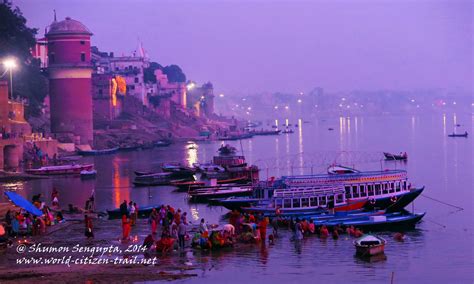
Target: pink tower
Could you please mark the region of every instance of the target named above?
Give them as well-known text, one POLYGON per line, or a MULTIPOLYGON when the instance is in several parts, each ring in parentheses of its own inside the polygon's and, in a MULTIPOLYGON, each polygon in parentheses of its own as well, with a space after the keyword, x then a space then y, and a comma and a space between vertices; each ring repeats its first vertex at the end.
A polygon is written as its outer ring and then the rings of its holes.
POLYGON ((46 36, 48 43, 48 53, 49 65, 48 65, 50 88, 50 98, 51 130, 58 138, 65 137, 73 138, 73 142, 92 145, 93 141, 92 98, 92 82, 91 77, 92 71, 90 45, 90 38, 92 33, 81 23, 68 17, 64 20, 59 22, 55 20, 50 26, 46 36))

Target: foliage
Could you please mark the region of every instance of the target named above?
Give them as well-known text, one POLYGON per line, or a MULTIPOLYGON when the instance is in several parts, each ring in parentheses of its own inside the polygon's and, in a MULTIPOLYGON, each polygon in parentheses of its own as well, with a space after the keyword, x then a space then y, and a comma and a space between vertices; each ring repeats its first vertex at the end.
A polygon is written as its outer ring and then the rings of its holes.
POLYGON ((183 72, 181 68, 177 65, 170 65, 163 68, 163 73, 165 73, 167 75, 169 83, 170 82, 186 82, 186 76, 183 72))
POLYGON ((163 68, 159 63, 155 62, 151 62, 149 67, 145 69, 144 70, 144 79, 145 83, 156 83, 157 81, 155 76, 154 73, 155 70, 160 69, 162 70, 163 68))
POLYGON ((43 100, 47 93, 47 79, 41 74, 39 62, 32 57, 30 50, 35 46, 37 29, 30 28, 26 26, 26 21, 18 7, 14 8, 8 3, 2 3, 0 6, 0 59, 11 57, 16 58, 18 67, 13 72, 13 90, 14 96, 19 96, 28 99, 29 103, 27 110, 27 115, 39 115, 43 100))

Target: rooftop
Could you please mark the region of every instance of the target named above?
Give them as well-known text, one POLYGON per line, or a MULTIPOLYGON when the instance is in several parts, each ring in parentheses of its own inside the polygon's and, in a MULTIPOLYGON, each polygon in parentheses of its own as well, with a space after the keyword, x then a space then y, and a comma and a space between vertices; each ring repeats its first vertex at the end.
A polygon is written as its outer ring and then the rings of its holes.
POLYGON ((49 27, 49 29, 46 35, 48 36, 53 35, 73 34, 92 35, 92 34, 88 28, 80 22, 72 19, 70 17, 66 17, 65 20, 61 21, 54 21, 49 27))

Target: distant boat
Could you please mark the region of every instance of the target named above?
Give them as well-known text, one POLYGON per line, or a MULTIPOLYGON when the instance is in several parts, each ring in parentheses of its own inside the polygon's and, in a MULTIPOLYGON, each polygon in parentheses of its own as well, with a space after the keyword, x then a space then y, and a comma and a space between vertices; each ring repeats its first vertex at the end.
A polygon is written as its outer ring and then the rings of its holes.
POLYGON ((156 144, 153 144, 157 147, 164 147, 168 146, 172 144, 172 142, 168 140, 160 140, 154 143, 156 144))
POLYGON ((238 186, 234 187, 220 187, 213 189, 205 189, 207 188, 201 189, 193 190, 189 192, 189 195, 193 201, 201 202, 204 201, 208 201, 215 198, 221 198, 235 196, 240 196, 251 195, 253 190, 251 186, 238 186))
POLYGON ((81 178, 85 179, 88 178, 95 178, 97 174, 97 171, 94 169, 90 169, 92 170, 83 170, 80 172, 81 178))
POLYGON ((235 153, 236 152, 236 148, 230 145, 226 144, 227 145, 221 145, 218 151, 220 155, 230 155, 235 153))
POLYGON ((280 133, 285 134, 289 134, 294 133, 294 130, 290 129, 288 129, 288 128, 284 130, 280 133))
POLYGON ((115 147, 113 148, 98 150, 78 150, 78 154, 81 155, 85 156, 89 156, 104 155, 116 153, 119 149, 119 147, 115 147))
POLYGON ((271 135, 279 135, 281 131, 282 130, 257 130, 250 132, 254 135, 264 136, 271 135))
POLYGON ((47 166, 36 169, 32 169, 26 170, 27 173, 35 175, 58 175, 79 174, 83 170, 89 170, 93 169, 94 164, 78 164, 76 165, 71 165, 51 166, 47 166))
POLYGON ((334 129, 335 128, 330 128, 332 127, 328 128, 329 131, 333 131, 334 129))
POLYGON ((396 155, 398 154, 393 154, 386 152, 382 153, 384 154, 386 160, 407 160, 408 157, 407 156, 406 152, 402 154, 396 155))
POLYGON ((355 247, 356 247, 356 254, 360 256, 372 256, 376 255, 383 254, 386 242, 383 238, 371 235, 364 235, 353 242, 355 247))
POLYGON ((137 176, 133 182, 134 186, 152 186, 165 185, 169 185, 172 180, 172 173, 167 172, 169 173, 157 173, 145 175, 137 176))
POLYGON ((449 134, 448 137, 463 137, 467 138, 468 137, 468 133, 466 130, 466 132, 462 134, 458 134, 454 133, 453 134, 449 134))

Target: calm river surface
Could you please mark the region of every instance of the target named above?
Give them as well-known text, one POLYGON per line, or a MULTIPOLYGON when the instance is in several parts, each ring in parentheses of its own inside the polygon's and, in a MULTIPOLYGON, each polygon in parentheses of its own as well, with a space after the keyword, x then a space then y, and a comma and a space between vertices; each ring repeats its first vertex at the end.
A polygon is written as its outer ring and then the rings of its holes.
MULTIPOLYGON (((196 253, 188 257, 198 268, 199 277, 180 281, 188 283, 286 283, 389 283, 393 271, 395 283, 474 283, 473 240, 473 138, 447 138, 457 123, 461 124, 458 131, 473 133, 474 118, 471 113, 443 114, 366 117, 347 117, 320 119, 309 121, 289 121, 298 124, 293 134, 274 136, 262 136, 240 142, 229 142, 238 149, 243 151, 248 161, 261 166, 260 178, 293 174, 323 173, 330 163, 337 162, 364 170, 373 170, 393 168, 406 169, 412 184, 426 186, 424 195, 415 200, 415 211, 426 211, 427 215, 414 231, 408 233, 408 239, 402 243, 394 242, 390 233, 380 233, 390 241, 386 247, 386 260, 369 263, 355 258, 351 240, 343 238, 336 241, 330 239, 322 241, 315 237, 306 238, 299 248, 290 239, 290 233, 283 229, 283 237, 279 238, 274 245, 264 247, 250 246, 246 249, 206 254, 196 253), (407 163, 382 161, 382 151, 395 152, 407 151, 409 159, 407 163), (427 198, 432 198, 461 207, 462 211, 427 198)), ((158 169, 163 162, 179 161, 189 163, 210 161, 221 142, 199 142, 195 148, 186 143, 176 144, 166 148, 121 153, 84 159, 94 163, 98 172, 97 180, 82 181, 78 178, 58 178, 7 185, 30 199, 33 194, 43 193, 48 199, 54 186, 59 190, 61 204, 73 203, 82 207, 95 187, 96 203, 99 210, 117 207, 123 199, 136 201, 139 206, 169 204, 189 212, 195 224, 201 217, 212 223, 222 222, 220 217, 228 211, 224 208, 189 204, 184 193, 176 193, 172 187, 132 188, 133 170, 158 169)))

